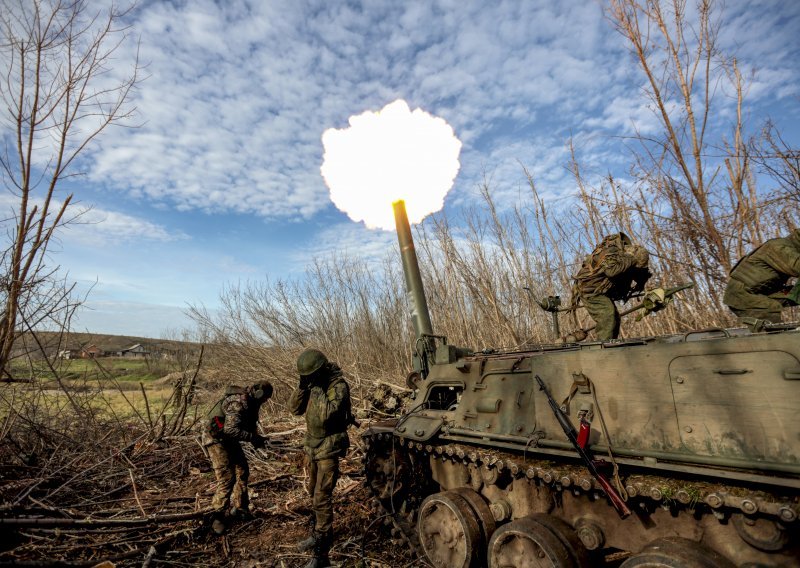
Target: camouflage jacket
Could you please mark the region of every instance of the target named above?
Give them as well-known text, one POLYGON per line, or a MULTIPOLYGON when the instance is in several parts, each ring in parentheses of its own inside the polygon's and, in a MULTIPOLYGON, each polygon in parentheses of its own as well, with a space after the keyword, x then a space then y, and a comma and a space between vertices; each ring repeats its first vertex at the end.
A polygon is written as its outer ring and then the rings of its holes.
POLYGON ((605 238, 583 262, 581 267, 575 278, 573 296, 591 297, 604 295, 613 300, 627 300, 631 292, 643 290, 645 284, 652 274, 647 267, 641 268, 634 265, 634 257, 625 251, 622 243, 617 234, 605 238))
POLYGON ((785 287, 790 277, 800 276, 800 228, 787 237, 768 240, 744 257, 735 265, 730 274, 731 278, 742 283, 750 293, 768 295, 779 291, 785 287))
POLYGON ((325 459, 343 456, 349 447, 347 428, 353 420, 348 383, 343 378, 341 369, 336 364, 328 363, 326 377, 302 388, 299 386, 292 394, 289 401, 289 409, 295 415, 305 414, 307 430, 305 440, 305 451, 311 459, 325 459))
POLYGON ((226 390, 223 398, 218 401, 208 414, 207 426, 203 433, 203 444, 207 445, 214 442, 237 441, 252 442, 254 437, 257 433, 257 425, 261 404, 248 395, 245 388, 237 386, 229 386, 226 390))

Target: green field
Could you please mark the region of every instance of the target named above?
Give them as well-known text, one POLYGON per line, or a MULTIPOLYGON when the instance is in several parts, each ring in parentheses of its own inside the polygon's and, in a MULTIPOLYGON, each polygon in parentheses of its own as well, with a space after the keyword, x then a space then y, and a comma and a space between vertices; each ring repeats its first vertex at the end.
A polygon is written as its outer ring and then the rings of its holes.
POLYGON ((156 381, 167 375, 180 370, 175 362, 160 360, 155 363, 142 358, 105 357, 97 359, 56 360, 51 366, 43 360, 14 364, 12 374, 19 382, 0 383, 0 418, 7 418, 12 407, 19 411, 24 407, 30 410, 51 415, 68 414, 79 408, 89 409, 101 416, 148 421, 156 419, 162 412, 168 416, 172 413, 171 399, 174 389, 174 380, 156 381))
POLYGON ((20 361, 12 363, 12 375, 17 379, 30 379, 47 381, 55 379, 56 375, 69 383, 91 381, 149 382, 181 369, 174 361, 166 360, 153 361, 144 358, 105 357, 96 359, 80 359, 58 360, 49 364, 43 360, 35 361, 20 361))
POLYGON ((168 416, 172 414, 170 399, 173 393, 173 387, 168 385, 149 385, 142 391, 138 384, 135 389, 125 390, 112 387, 108 388, 85 388, 75 389, 68 387, 61 389, 54 385, 45 385, 34 383, 0 383, 0 419, 6 419, 11 407, 26 414, 33 410, 38 415, 46 414, 52 416, 74 414, 76 409, 86 409, 99 416, 114 417, 121 419, 147 419, 147 410, 149 405, 151 418, 155 419, 162 411, 168 416))

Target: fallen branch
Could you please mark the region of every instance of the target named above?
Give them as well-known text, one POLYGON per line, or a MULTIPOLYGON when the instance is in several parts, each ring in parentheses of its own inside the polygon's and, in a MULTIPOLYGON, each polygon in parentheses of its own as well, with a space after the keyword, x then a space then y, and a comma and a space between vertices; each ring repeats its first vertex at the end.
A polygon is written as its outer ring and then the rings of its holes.
POLYGON ((45 527, 70 526, 93 527, 122 526, 143 526, 154 524, 168 523, 185 520, 201 518, 212 513, 214 509, 205 509, 200 511, 147 517, 142 519, 82 519, 38 518, 20 517, 0 519, 0 526, 38 526, 45 527))

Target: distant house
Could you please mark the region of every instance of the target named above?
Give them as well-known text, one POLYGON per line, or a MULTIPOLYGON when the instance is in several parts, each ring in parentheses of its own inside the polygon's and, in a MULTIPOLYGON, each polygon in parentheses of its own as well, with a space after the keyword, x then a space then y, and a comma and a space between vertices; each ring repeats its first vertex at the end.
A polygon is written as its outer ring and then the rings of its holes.
POLYGON ((76 357, 76 351, 73 349, 65 349, 58 352, 58 357, 62 359, 66 359, 68 360, 76 357))
POLYGON ((65 349, 58 352, 58 357, 62 359, 76 359, 80 358, 85 359, 92 359, 102 357, 108 354, 105 351, 101 349, 94 344, 80 347, 74 347, 65 349))
POLYGON ((135 358, 140 357, 146 357, 150 355, 150 351, 141 344, 136 344, 132 346, 122 350, 118 352, 118 356, 125 357, 135 358))
POLYGON ((104 356, 104 352, 95 345, 92 344, 81 349, 79 354, 80 358, 87 358, 92 359, 104 356))

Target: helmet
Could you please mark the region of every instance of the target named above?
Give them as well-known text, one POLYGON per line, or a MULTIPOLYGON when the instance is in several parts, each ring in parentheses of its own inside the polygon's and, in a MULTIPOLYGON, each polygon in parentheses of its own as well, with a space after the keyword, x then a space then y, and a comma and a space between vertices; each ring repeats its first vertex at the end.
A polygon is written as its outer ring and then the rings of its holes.
POLYGON ((633 256, 635 266, 641 268, 647 267, 649 260, 649 252, 643 247, 639 245, 633 245, 630 247, 626 247, 626 251, 633 256))
POLYGON ((604 236, 601 242, 596 248, 604 248, 613 245, 624 249, 632 245, 631 239, 623 232, 616 233, 612 233, 604 236))
POLYGON ((251 396, 255 399, 263 402, 271 397, 273 392, 273 387, 270 382, 265 381, 263 382, 256 383, 251 386, 250 391, 251 396))
POLYGON ((297 360, 297 369, 300 376, 308 376, 314 373, 328 363, 327 357, 320 351, 316 349, 307 349, 301 353, 297 360))

